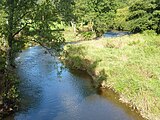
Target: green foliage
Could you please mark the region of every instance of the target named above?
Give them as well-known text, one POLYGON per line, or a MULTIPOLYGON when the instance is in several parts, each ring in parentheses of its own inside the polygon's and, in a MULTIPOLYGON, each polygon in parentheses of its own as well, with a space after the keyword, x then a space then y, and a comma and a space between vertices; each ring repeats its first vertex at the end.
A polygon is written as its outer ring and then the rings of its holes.
POLYGON ((58 10, 59 16, 61 21, 63 21, 68 24, 71 22, 69 21, 72 21, 75 17, 73 13, 74 5, 75 5, 75 1, 73 0, 55 0, 52 2, 54 2, 57 12, 58 10))
POLYGON ((68 62, 67 63, 70 68, 74 68, 81 69, 85 70, 85 65, 86 65, 84 60, 83 62, 84 57, 86 53, 83 51, 85 51, 85 47, 80 46, 76 47, 72 46, 68 46, 67 48, 67 52, 66 49, 63 53, 64 57, 65 55, 65 59, 66 61, 64 62, 68 62))
POLYGON ((87 0, 76 0, 75 5, 74 13, 77 19, 78 24, 79 23, 83 23, 88 24, 89 22, 93 22, 93 30, 95 30, 97 36, 101 36, 103 33, 112 28, 113 23, 113 19, 115 15, 116 6, 115 1, 111 0, 107 1, 108 0, 91 0, 93 1, 87 0))
MULTIPOLYGON (((60 47, 64 41, 64 39, 58 27, 57 26, 58 21, 59 23, 60 18, 58 14, 58 10, 56 9, 55 5, 52 0, 1 0, 0 3, 0 12, 1 16, 0 21, 0 76, 2 77, 0 83, 1 90, 3 90, 3 95, 4 109, 5 110, 1 112, 5 112, 7 111, 11 108, 13 110, 16 103, 18 97, 17 86, 17 80, 18 80, 15 75, 11 66, 14 67, 14 58, 16 55, 18 51, 22 50, 25 46, 26 43, 34 42, 46 48, 46 49, 51 48, 55 49, 56 50, 60 50, 60 47)), ((2 96, 0 93, 0 97, 2 96)))
POLYGON ((5 52, 4 51, 0 49, 0 56, 1 54, 0 59, 0 71, 4 71, 5 67, 5 59, 6 61, 5 56, 5 52))
POLYGON ((153 30, 147 30, 142 33, 147 36, 147 35, 150 36, 156 36, 158 34, 153 30))
POLYGON ((51 0, 38 0, 40 1, 35 0, 31 0, 27 1, 21 0, 20 1, 16 0, 11 1, 4 0, 1 4, 1 10, 5 16, 2 16, 1 21, 1 35, 3 35, 7 41, 8 38, 8 44, 12 49, 12 54, 24 48, 24 44, 27 42, 32 41, 36 42, 41 45, 53 48, 57 48, 64 42, 64 38, 63 38, 61 33, 60 33, 59 29, 56 24, 59 19, 58 12, 55 6, 51 0))
POLYGON ((90 31, 86 31, 88 32, 82 32, 80 33, 82 37, 81 39, 84 40, 82 39, 87 40, 92 40, 95 36, 94 37, 94 32, 90 31))
POLYGON ((130 14, 129 15, 128 20, 130 23, 131 31, 134 32, 141 32, 147 30, 154 30, 158 33, 160 33, 159 27, 160 25, 160 8, 159 10, 160 5, 158 0, 149 0, 145 1, 141 0, 139 0, 134 3, 134 4, 129 7, 130 14))
MULTIPOLYGON (((85 30, 81 33, 88 36, 88 32, 93 31, 95 32, 97 37, 102 36, 102 34, 109 30, 113 30, 114 29, 118 30, 122 30, 134 32, 141 32, 147 30, 153 30, 159 33, 160 29, 160 19, 159 21, 160 15, 159 11, 160 9, 160 4, 158 0, 149 0, 145 1, 141 0, 134 0, 136 1, 130 0, 91 0, 93 1, 87 0, 74 0, 76 1, 69 0, 69 8, 73 13, 71 17, 70 21, 75 22, 77 26, 78 32, 79 33, 81 34, 80 30, 83 26, 87 28, 88 24, 92 23, 92 29, 88 29, 88 31, 85 30)), ((67 4, 64 1, 63 4, 67 4)))
POLYGON ((0 38, 0 75, 2 71, 3 73, 5 69, 6 55, 6 50, 5 46, 6 44, 3 38, 0 38))
POLYGON ((125 30, 129 30, 129 22, 126 21, 127 18, 129 13, 128 7, 123 7, 125 8, 117 9, 116 15, 114 19, 114 29, 118 30, 122 30, 120 31, 125 30))

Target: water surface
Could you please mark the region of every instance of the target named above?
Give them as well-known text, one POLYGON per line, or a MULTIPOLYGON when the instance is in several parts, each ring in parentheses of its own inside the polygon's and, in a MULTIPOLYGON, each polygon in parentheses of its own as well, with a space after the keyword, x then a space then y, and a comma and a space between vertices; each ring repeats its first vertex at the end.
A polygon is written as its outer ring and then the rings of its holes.
POLYGON ((62 70, 61 76, 57 76, 57 69, 60 69, 61 64, 59 63, 55 64, 56 58, 51 57, 50 54, 45 54, 44 49, 40 47, 36 46, 22 52, 16 60, 18 65, 17 70, 21 80, 20 89, 22 101, 20 110, 14 115, 6 119, 11 120, 141 120, 141 118, 136 114, 123 106, 118 102, 113 100, 113 96, 108 93, 100 95, 97 91, 92 85, 91 81, 91 77, 84 72, 80 71, 72 71, 66 68, 62 70))
POLYGON ((110 31, 112 32, 107 32, 102 36, 109 38, 118 37, 126 35, 130 35, 131 33, 130 32, 122 31, 110 31))

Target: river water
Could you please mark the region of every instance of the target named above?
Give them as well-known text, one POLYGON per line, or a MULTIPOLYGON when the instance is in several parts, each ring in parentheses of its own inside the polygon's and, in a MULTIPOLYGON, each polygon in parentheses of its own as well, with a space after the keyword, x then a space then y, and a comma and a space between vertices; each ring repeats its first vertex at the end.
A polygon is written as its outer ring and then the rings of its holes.
POLYGON ((6 120, 143 120, 139 115, 134 112, 132 112, 127 108, 115 100, 113 95, 108 92, 101 94, 93 87, 91 77, 84 72, 80 71, 71 70, 64 68, 60 76, 57 73, 57 69, 60 69, 62 63, 56 63, 56 66, 54 62, 58 60, 49 55, 51 54, 45 54, 44 49, 38 46, 35 47, 32 47, 22 52, 16 60, 18 68, 17 67, 18 74, 21 80, 20 86, 21 100, 21 105, 20 110, 13 115, 8 117, 6 120))
POLYGON ((123 31, 113 31, 109 32, 106 32, 103 36, 107 38, 111 38, 118 37, 126 35, 130 35, 132 33, 125 31, 127 32, 123 31))

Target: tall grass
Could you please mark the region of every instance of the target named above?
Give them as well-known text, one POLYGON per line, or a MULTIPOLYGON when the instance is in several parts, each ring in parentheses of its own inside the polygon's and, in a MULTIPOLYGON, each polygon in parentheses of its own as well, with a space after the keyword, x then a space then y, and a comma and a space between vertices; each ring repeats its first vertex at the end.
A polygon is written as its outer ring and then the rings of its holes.
POLYGON ((97 41, 87 41, 74 45, 67 45, 65 48, 66 52, 65 60, 67 64, 74 68, 86 70, 95 78, 96 84, 102 85, 106 87, 110 88, 120 95, 120 100, 131 105, 133 109, 138 109, 143 116, 151 120, 160 120, 160 35, 136 34, 137 35, 125 36, 116 38, 112 38, 108 39, 107 38, 103 38, 97 41))

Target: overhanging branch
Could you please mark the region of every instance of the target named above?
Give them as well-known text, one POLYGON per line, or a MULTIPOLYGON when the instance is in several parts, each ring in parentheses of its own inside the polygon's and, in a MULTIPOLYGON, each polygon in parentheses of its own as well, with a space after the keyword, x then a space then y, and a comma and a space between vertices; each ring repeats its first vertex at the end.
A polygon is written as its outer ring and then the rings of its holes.
MULTIPOLYGON (((39 45, 46 49, 51 56, 55 56, 57 55, 52 53, 54 52, 49 51, 52 49, 47 47, 45 45, 39 41, 35 39, 30 40, 39 44, 39 45)), ((56 53, 55 51, 54 53, 56 53)))
MULTIPOLYGON (((63 29, 57 29, 53 30, 47 30, 50 32, 60 32, 65 30, 63 29)), ((39 32, 43 31, 39 29, 35 29, 35 31, 39 32)))
POLYGON ((23 30, 28 24, 26 23, 25 25, 16 32, 14 33, 12 37, 13 37, 23 30))
POLYGON ((25 25, 18 30, 17 29, 17 33, 16 31, 12 36, 13 37, 23 30, 28 24, 33 24, 31 23, 26 23, 25 25))
POLYGON ((30 11, 25 12, 22 16, 21 16, 17 19, 15 23, 16 23, 24 18, 30 11))

